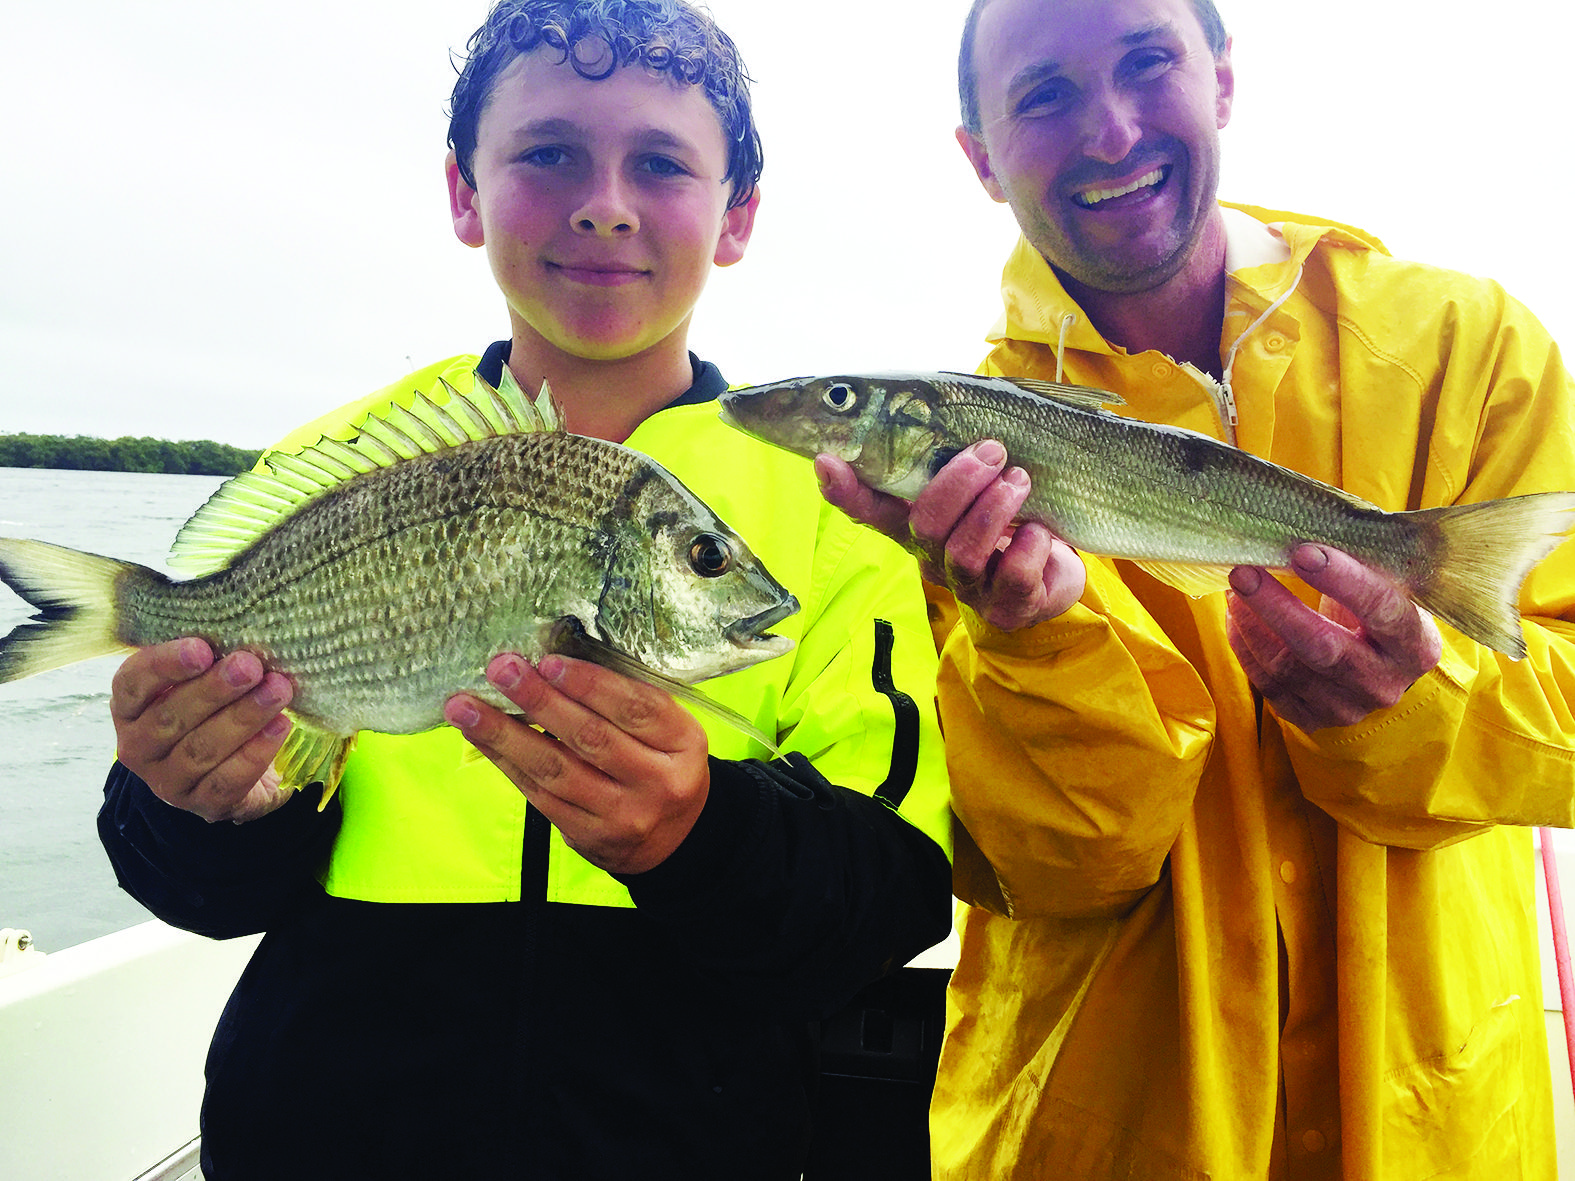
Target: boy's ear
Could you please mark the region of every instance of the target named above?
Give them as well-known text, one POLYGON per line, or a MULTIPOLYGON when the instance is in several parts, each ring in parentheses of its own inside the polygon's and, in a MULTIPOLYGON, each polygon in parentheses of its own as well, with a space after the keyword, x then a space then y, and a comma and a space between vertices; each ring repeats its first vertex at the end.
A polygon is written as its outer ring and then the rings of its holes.
POLYGON ((476 194, 460 173, 455 152, 451 150, 447 155, 445 165, 454 229, 460 241, 471 247, 482 247, 485 243, 483 229, 479 211, 476 207, 476 194))
POLYGON ((976 137, 963 126, 957 126, 955 133, 956 139, 972 165, 981 184, 987 192, 995 201, 1005 203, 1007 198, 994 173, 990 163, 987 149, 982 139, 976 137))
POLYGON ((714 262, 719 266, 730 266, 742 258, 752 232, 755 217, 761 198, 760 188, 758 184, 747 202, 728 210, 724 215, 721 232, 714 255, 714 262))

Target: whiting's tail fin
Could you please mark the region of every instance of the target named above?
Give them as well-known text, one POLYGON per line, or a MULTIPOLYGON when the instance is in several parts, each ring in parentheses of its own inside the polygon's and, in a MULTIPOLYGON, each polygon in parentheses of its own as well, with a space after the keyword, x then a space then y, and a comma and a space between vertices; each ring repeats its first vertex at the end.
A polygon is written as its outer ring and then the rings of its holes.
POLYGON ((1416 602, 1475 641, 1518 660, 1527 654, 1517 604, 1520 587, 1533 568, 1575 528, 1575 493, 1551 492, 1418 511, 1410 516, 1430 522, 1437 530, 1436 546, 1428 575, 1421 584, 1410 587, 1416 602))

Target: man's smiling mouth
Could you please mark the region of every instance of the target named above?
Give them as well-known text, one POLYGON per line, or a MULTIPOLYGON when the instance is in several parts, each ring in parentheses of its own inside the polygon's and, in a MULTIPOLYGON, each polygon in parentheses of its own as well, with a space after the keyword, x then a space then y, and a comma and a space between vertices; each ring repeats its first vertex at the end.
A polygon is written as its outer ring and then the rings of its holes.
POLYGON ((1081 208, 1091 209, 1144 189, 1157 188, 1167 180, 1171 171, 1171 165, 1164 165, 1125 185, 1113 188, 1089 188, 1073 194, 1071 200, 1081 208))

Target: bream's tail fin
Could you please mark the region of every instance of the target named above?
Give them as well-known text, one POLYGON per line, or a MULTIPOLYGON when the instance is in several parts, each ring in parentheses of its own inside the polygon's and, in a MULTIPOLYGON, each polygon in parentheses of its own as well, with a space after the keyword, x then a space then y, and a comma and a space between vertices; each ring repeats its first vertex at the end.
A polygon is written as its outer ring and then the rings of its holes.
POLYGON ((1409 515, 1433 525, 1438 533, 1429 569, 1422 582, 1410 588, 1416 602, 1475 641, 1518 660, 1527 654, 1517 603, 1521 585, 1534 567, 1558 546, 1575 527, 1575 493, 1551 492, 1424 510, 1409 515))
POLYGON ((133 650, 117 634, 116 583, 123 573, 134 568, 131 564, 33 540, 0 538, 0 579, 38 611, 30 622, 19 625, 0 640, 0 684, 100 656, 133 650))

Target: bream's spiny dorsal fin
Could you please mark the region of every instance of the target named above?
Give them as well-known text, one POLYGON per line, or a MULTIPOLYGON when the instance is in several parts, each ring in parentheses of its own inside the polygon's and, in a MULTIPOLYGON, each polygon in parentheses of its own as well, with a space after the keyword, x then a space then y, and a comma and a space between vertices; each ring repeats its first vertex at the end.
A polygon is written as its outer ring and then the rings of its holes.
POLYGON ((463 394, 440 377, 447 400, 441 404, 417 389, 408 409, 396 402, 356 425, 359 434, 348 442, 325 436, 297 453, 265 453, 260 469, 243 473, 224 483, 181 529, 171 549, 170 564, 198 575, 216 571, 270 529, 334 487, 356 476, 474 441, 518 434, 563 430, 563 416, 545 380, 535 399, 528 399, 505 366, 497 388, 476 374, 472 391, 463 394))

